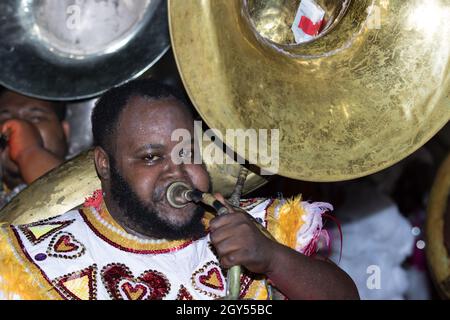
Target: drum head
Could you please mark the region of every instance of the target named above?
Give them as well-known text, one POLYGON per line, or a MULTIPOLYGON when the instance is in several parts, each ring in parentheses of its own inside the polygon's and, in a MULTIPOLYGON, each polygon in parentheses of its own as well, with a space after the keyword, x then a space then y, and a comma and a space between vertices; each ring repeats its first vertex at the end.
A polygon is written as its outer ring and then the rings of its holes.
POLYGON ((165 0, 142 0, 138 1, 120 0, 20 0, 2 0, 0 4, 0 70, 0 84, 15 91, 39 98, 57 100, 74 100, 96 96, 110 88, 139 76, 151 67, 168 50, 170 43, 167 19, 167 5, 165 0))

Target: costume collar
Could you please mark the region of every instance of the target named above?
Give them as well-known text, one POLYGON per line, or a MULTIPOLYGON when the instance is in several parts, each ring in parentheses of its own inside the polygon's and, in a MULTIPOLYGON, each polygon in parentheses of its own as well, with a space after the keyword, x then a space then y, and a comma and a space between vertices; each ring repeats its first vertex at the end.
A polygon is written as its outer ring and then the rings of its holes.
MULTIPOLYGON (((173 240, 157 239, 153 240, 149 239, 144 239, 126 232, 114 219, 109 212, 107 207, 103 199, 101 190, 97 190, 92 197, 88 198, 80 212, 83 218, 88 225, 94 232, 98 236, 108 243, 121 250, 141 254, 159 254, 178 251, 190 245, 195 240, 189 239, 171 241, 173 240)), ((207 227, 212 216, 211 214, 207 213, 203 221, 205 226, 207 227)))
POLYGON ((156 240, 143 239, 128 233, 112 218, 104 202, 103 201, 99 210, 93 207, 83 207, 80 211, 83 218, 88 225, 94 232, 99 237, 113 246, 124 251, 140 254, 159 254, 178 251, 186 247, 191 244, 194 240, 179 240, 173 241, 161 239, 156 240))

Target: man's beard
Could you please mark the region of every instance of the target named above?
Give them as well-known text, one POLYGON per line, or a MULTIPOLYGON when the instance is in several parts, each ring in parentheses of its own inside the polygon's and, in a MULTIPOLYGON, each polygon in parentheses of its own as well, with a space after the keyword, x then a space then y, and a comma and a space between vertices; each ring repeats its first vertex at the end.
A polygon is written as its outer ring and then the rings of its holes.
POLYGON ((198 205, 193 216, 189 222, 182 226, 176 226, 169 223, 160 218, 157 211, 153 206, 142 203, 137 195, 125 179, 120 174, 113 163, 111 163, 110 175, 111 181, 111 194, 113 199, 122 210, 123 222, 126 226, 140 234, 159 239, 175 240, 201 238, 206 235, 205 227, 202 222, 205 210, 198 205))

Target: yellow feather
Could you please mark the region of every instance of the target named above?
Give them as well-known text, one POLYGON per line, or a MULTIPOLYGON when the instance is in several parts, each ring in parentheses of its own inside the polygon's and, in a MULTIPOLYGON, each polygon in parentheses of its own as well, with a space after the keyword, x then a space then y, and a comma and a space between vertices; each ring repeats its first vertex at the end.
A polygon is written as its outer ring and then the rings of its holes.
POLYGON ((269 210, 268 223, 269 230, 277 241, 295 250, 297 242, 297 235, 304 222, 303 217, 305 212, 301 204, 301 195, 294 198, 289 199, 280 207, 278 217, 275 217, 274 209, 279 203, 278 199, 271 207, 271 210, 269 210))
POLYGON ((48 291, 53 289, 48 283, 44 288, 38 284, 38 279, 42 279, 42 275, 32 272, 28 272, 24 264, 20 262, 8 240, 8 236, 4 227, 0 231, 0 291, 9 299, 17 298, 16 296, 24 300, 41 300, 53 298, 58 298, 48 291))

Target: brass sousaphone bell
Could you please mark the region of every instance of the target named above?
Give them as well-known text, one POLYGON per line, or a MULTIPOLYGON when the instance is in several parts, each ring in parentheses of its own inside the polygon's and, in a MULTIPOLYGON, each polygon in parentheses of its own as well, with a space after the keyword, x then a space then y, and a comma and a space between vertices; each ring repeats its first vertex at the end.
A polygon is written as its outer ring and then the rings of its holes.
MULTIPOLYGON (((209 126, 221 130, 242 128, 247 129, 280 129, 278 174, 292 178, 319 182, 351 179, 371 174, 395 164, 419 148, 443 127, 450 118, 450 0, 315 0, 325 11, 326 28, 313 40, 301 44, 294 43, 291 28, 300 0, 247 0, 185 1, 169 0, 169 11, 172 46, 185 87, 198 111, 209 126)), ((437 285, 448 298, 450 289, 449 254, 443 243, 443 216, 449 188, 448 159, 430 199, 427 227, 429 243, 428 256, 437 285)), ((239 155, 248 159, 258 159, 254 148, 247 146, 239 155)))
MULTIPOLYGON (((280 129, 278 174, 291 178, 317 182, 347 180, 371 174, 388 167, 404 158, 419 148, 444 126, 450 118, 450 45, 450 0, 315 0, 326 12, 326 25, 321 34, 311 41, 299 44, 293 43, 291 28, 300 0, 193 0, 187 1, 169 0, 169 19, 173 50, 182 79, 192 101, 207 124, 222 131, 229 129, 280 129)), ((245 159, 258 158, 255 149, 248 145, 244 151, 235 150, 245 159)))

